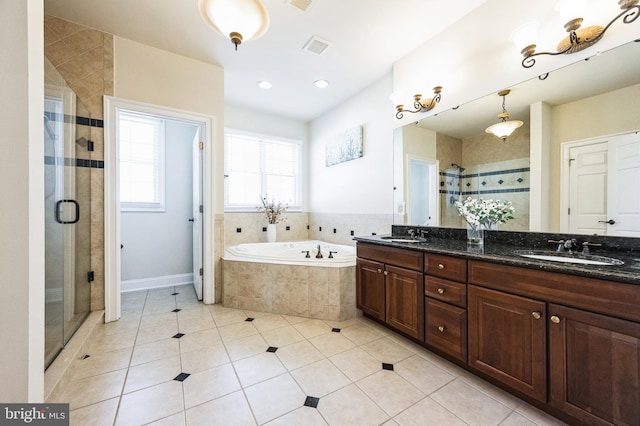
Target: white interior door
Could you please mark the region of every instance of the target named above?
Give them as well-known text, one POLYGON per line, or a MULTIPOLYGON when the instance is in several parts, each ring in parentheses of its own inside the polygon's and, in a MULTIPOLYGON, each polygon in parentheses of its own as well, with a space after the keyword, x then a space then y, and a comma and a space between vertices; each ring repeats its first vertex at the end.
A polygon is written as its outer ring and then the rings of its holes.
POLYGON ((607 235, 607 229, 607 189, 608 159, 608 142, 600 142, 592 144, 574 147, 570 148, 569 166, 569 180, 570 184, 569 191, 569 232, 573 233, 607 235))
POLYGON ((199 300, 203 300, 203 210, 203 190, 202 186, 203 166, 203 144, 201 136, 202 129, 199 127, 196 133, 192 144, 193 162, 193 183, 192 188, 193 192, 192 203, 192 214, 193 234, 193 285, 199 300))
POLYGON ((609 197, 607 221, 608 235, 621 236, 640 237, 640 135, 634 133, 612 139, 609 143, 609 181, 608 185, 609 197))

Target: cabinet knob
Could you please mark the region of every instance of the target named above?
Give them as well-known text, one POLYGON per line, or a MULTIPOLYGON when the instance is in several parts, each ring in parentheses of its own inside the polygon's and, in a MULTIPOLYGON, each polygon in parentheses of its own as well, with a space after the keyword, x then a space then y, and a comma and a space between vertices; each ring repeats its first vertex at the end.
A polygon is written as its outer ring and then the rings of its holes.
POLYGON ((439 294, 443 294, 445 293, 445 289, 443 288, 438 288, 437 291, 439 294))
POLYGON ((382 270, 381 269, 377 269, 377 270, 378 273, 382 273, 382 270))
POLYGON ((532 313, 532 317, 537 320, 541 318, 541 316, 540 312, 534 311, 532 313))
POLYGON ((386 271, 383 272, 385 276, 388 275, 388 271, 384 270, 386 271))
POLYGON ((438 266, 438 268, 442 270, 443 269, 446 267, 441 263, 439 263, 438 266))
POLYGON ((559 324, 560 322, 560 318, 558 316, 554 315, 550 317, 551 322, 556 323, 554 324, 559 324))
POLYGON ((438 327, 438 331, 442 333, 445 331, 446 327, 442 325, 441 325, 439 326, 438 327))

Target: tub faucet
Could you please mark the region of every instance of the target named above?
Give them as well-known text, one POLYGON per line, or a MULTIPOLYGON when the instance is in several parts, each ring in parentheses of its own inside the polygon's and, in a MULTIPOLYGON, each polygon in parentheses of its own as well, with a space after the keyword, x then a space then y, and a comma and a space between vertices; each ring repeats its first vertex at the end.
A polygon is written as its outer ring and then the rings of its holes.
POLYGON ((329 254, 328 258, 334 258, 333 254, 337 254, 339 252, 335 251, 330 251, 329 254))
POLYGON ((315 257, 318 259, 324 258, 323 257, 323 256, 321 252, 321 248, 320 244, 318 244, 317 249, 317 253, 315 257))

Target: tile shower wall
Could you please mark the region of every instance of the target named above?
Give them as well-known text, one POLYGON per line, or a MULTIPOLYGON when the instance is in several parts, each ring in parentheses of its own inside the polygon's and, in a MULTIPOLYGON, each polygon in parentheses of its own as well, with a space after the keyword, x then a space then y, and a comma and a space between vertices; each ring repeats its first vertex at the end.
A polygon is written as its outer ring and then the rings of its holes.
POLYGON ((90 153, 88 166, 90 170, 91 187, 91 268, 95 274, 95 279, 91 285, 91 310, 104 310, 104 227, 103 204, 104 169, 98 165, 104 165, 103 95, 113 95, 113 36, 108 34, 51 16, 45 16, 44 27, 45 56, 63 77, 82 103, 86 106, 88 114, 86 125, 90 127, 90 140, 94 142, 94 151, 90 153))
MULTIPOLYGON (((464 171, 459 174, 447 172, 440 172, 443 214, 454 226, 457 212, 453 203, 458 199, 473 198, 496 199, 512 202, 515 209, 514 219, 500 225, 498 229, 507 230, 529 229, 530 158, 517 159, 466 167, 464 171)), ((460 227, 464 225, 458 217, 460 227)))

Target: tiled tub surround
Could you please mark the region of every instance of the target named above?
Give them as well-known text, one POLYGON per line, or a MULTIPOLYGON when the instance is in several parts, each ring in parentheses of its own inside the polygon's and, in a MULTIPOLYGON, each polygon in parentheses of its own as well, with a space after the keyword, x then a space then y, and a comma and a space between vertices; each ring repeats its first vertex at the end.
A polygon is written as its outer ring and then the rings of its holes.
POLYGON ((336 321, 344 320, 356 317, 355 296, 355 252, 352 247, 328 245, 317 241, 311 241, 304 247, 300 241, 292 244, 282 243, 249 244, 255 247, 263 246, 270 251, 293 251, 298 257, 287 262, 283 260, 247 258, 238 257, 238 251, 234 255, 227 249, 223 261, 223 305, 227 307, 336 321), (316 244, 321 244, 324 258, 318 261, 314 258, 316 244), (343 252, 335 261, 340 263, 333 263, 332 259, 328 259, 329 250, 343 252), (305 259, 301 249, 310 250, 311 259, 305 259))
POLYGON ((71 379, 46 401, 70 403, 70 425, 136 425, 143 424, 202 425, 368 425, 383 424, 408 426, 413 425, 563 425, 559 421, 362 316, 341 323, 226 308, 219 304, 206 306, 198 302, 191 286, 126 293, 122 299, 122 318, 117 322, 98 325, 82 353, 90 356, 74 358, 71 379))

